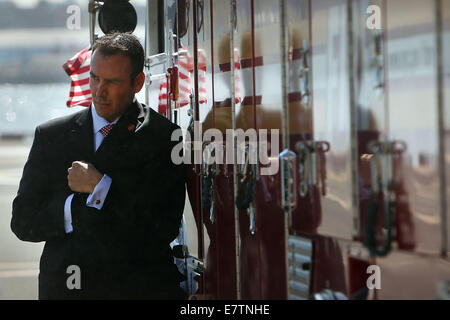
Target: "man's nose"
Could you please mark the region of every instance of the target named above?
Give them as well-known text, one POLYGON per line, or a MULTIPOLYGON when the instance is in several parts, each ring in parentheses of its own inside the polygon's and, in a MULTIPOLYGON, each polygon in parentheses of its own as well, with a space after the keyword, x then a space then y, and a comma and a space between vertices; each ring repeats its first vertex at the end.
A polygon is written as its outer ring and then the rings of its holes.
POLYGON ((107 87, 105 82, 104 81, 100 81, 98 87, 97 86, 97 91, 96 95, 99 96, 106 96, 107 91, 107 87))

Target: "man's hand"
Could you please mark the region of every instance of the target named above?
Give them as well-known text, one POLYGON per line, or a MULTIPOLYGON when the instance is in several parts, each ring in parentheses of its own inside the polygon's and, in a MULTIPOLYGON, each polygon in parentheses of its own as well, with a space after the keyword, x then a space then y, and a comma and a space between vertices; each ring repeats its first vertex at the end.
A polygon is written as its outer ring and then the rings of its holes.
POLYGON ((87 193, 91 194, 94 190, 97 184, 99 183, 103 176, 92 164, 81 161, 73 161, 72 166, 68 170, 68 185, 72 191, 82 193, 87 193))

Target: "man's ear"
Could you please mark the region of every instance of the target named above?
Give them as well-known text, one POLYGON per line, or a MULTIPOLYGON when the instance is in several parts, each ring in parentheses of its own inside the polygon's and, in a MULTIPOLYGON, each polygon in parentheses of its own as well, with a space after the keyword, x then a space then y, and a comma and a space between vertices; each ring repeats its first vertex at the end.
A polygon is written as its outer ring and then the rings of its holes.
POLYGON ((136 77, 134 83, 135 93, 138 93, 142 88, 145 82, 145 74, 142 72, 140 72, 136 77))

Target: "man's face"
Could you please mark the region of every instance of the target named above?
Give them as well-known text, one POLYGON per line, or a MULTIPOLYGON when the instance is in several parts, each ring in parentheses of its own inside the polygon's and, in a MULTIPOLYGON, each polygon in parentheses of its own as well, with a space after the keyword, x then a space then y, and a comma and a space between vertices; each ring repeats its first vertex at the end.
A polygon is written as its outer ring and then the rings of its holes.
POLYGON ((133 101, 135 93, 139 92, 143 84, 143 73, 137 76, 133 84, 130 79, 131 73, 131 63, 129 57, 121 54, 106 56, 96 50, 91 58, 90 77, 90 87, 95 107, 97 114, 111 123, 124 113, 127 108, 133 101))

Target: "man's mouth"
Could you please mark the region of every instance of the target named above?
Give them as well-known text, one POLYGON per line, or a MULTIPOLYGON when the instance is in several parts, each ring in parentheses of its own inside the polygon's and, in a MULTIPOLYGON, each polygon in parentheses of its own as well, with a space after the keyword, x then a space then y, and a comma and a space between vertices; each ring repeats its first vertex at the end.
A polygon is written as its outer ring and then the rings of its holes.
POLYGON ((94 103, 102 106, 109 105, 109 103, 102 101, 95 101, 94 99, 94 103))

